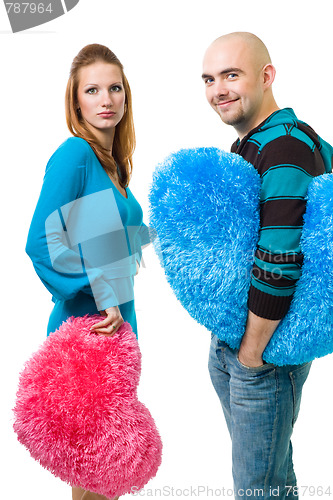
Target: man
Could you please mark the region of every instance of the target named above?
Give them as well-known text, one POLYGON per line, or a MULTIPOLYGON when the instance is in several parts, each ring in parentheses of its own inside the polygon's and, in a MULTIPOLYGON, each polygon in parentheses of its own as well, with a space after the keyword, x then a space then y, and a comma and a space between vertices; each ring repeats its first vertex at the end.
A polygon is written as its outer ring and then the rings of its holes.
POLYGON ((287 312, 301 271, 302 259, 300 241, 307 188, 313 177, 331 171, 333 148, 319 138, 309 126, 298 120, 291 108, 279 109, 272 92, 275 70, 266 47, 261 40, 251 33, 232 33, 215 40, 205 53, 202 77, 205 83, 208 102, 218 114, 224 123, 233 126, 239 137, 230 150, 241 155, 257 169, 262 178, 260 214, 261 226, 251 278, 251 284, 248 299, 248 320, 239 350, 231 349, 212 333, 209 368, 212 381, 220 399, 232 440, 235 498, 298 498, 295 475, 293 470, 291 436, 299 409, 302 388, 310 369, 310 364, 279 367, 263 362, 262 354, 280 321, 287 312))

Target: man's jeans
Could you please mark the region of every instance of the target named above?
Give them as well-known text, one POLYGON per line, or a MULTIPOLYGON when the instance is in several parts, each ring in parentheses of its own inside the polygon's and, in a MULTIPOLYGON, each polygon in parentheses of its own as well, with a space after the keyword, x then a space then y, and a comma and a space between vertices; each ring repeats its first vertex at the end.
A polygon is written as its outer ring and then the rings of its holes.
POLYGON ((302 388, 310 369, 311 363, 280 367, 270 364, 252 368, 244 366, 238 359, 238 350, 230 348, 212 333, 212 338, 209 359, 209 369, 212 382, 221 402, 232 442, 232 457, 235 498, 240 500, 249 499, 297 499, 296 477, 293 469, 291 435, 299 411, 302 388))

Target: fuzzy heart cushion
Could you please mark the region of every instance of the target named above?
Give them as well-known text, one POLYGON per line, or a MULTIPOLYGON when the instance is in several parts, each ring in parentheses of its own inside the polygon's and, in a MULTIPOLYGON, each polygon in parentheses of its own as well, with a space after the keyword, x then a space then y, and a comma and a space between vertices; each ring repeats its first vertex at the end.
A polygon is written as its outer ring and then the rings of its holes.
MULTIPOLYGON (((155 171, 150 192, 150 221, 158 236, 154 244, 169 283, 177 297, 192 317, 234 348, 238 348, 245 330, 247 314, 247 299, 256 244, 258 240, 260 177, 254 167, 239 155, 224 152, 216 148, 197 148, 188 150, 182 150, 169 156, 155 171)), ((333 175, 326 174, 312 180, 309 190, 301 245, 304 256, 303 268, 289 312, 279 325, 263 354, 264 361, 278 365, 299 364, 333 352, 333 175)))
POLYGON ((33 457, 54 474, 70 484, 112 498, 131 492, 133 486, 138 490, 154 477, 161 462, 162 443, 153 419, 147 408, 137 399, 136 389, 139 381, 141 365, 141 356, 135 334, 128 323, 124 323, 112 338, 89 332, 90 327, 102 318, 97 315, 69 319, 47 338, 39 349, 27 363, 20 377, 16 403, 14 428, 20 442, 26 446, 33 457))

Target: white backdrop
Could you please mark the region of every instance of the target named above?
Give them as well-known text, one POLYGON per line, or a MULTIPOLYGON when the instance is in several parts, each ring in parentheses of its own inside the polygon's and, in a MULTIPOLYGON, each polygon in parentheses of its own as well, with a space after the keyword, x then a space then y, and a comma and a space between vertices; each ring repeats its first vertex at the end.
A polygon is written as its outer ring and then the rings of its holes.
MULTIPOLYGON (((301 120, 307 121, 326 140, 333 143, 332 117, 332 5, 328 1, 282 0, 273 4, 264 0, 228 2, 221 0, 116 0, 80 0, 79 4, 67 14, 43 26, 17 34, 11 34, 4 6, 0 4, 0 40, 2 85, 1 154, 1 215, 2 237, 1 253, 3 293, 1 387, 2 398, 1 421, 1 497, 14 500, 23 498, 37 500, 70 499, 70 488, 40 467, 18 443, 12 430, 12 412, 19 373, 25 361, 44 339, 48 317, 52 306, 49 294, 38 279, 24 250, 27 233, 40 189, 46 163, 51 154, 68 135, 64 115, 64 91, 72 59, 84 45, 95 42, 108 45, 122 61, 133 92, 137 145, 131 189, 141 203, 148 221, 147 193, 155 165, 171 152, 183 147, 216 146, 228 150, 235 137, 233 129, 222 124, 206 102, 201 77, 201 62, 206 47, 219 35, 233 31, 252 31, 267 44, 277 70, 275 97, 280 107, 292 106, 301 120)), ((166 282, 153 251, 149 248, 145 253, 146 269, 142 269, 136 281, 136 297, 140 344, 143 356, 143 368, 139 392, 140 399, 148 406, 158 425, 164 444, 163 462, 155 479, 148 484, 141 496, 221 497, 232 498, 231 447, 219 402, 210 383, 207 366, 210 335, 193 321, 176 300, 166 282)), ((333 488, 331 449, 333 445, 331 387, 332 355, 315 361, 304 391, 300 415, 294 434, 294 461, 303 500, 321 496, 318 487, 333 488), (311 486, 317 488, 316 492, 304 489, 311 486)))

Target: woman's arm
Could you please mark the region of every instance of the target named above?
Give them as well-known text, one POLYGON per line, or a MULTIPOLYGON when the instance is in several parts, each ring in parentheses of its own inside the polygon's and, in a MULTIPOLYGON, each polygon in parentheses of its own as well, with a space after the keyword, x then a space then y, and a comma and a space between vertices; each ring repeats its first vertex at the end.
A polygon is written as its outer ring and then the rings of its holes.
POLYGON ((84 140, 77 138, 71 138, 61 145, 48 162, 41 192, 32 221, 29 232, 26 250, 32 261, 38 275, 48 290, 57 298, 61 300, 67 300, 72 298, 80 291, 92 295, 91 283, 94 283, 95 291, 94 296, 98 309, 101 311, 118 304, 111 285, 103 279, 103 272, 99 267, 89 268, 89 278, 86 269, 88 264, 80 252, 80 244, 71 244, 65 221, 70 214, 65 215, 64 207, 68 207, 82 196, 83 191, 87 176, 87 171, 90 167, 89 146, 84 140))

